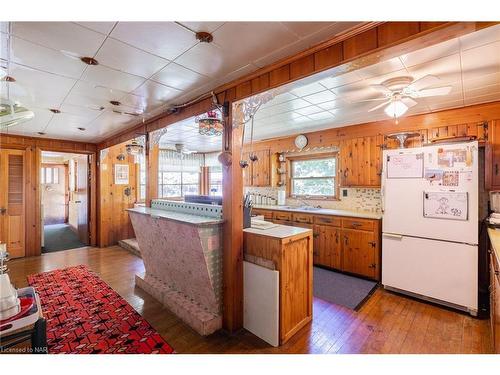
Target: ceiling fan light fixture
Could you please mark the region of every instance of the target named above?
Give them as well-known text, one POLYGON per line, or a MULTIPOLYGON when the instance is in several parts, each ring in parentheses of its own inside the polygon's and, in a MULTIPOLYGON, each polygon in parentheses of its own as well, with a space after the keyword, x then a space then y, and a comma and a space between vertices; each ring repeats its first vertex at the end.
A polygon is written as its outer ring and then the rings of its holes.
POLYGON ((408 106, 405 105, 402 101, 398 100, 395 100, 390 103, 387 106, 384 110, 385 113, 389 116, 395 118, 397 118, 403 115, 408 110, 408 106))

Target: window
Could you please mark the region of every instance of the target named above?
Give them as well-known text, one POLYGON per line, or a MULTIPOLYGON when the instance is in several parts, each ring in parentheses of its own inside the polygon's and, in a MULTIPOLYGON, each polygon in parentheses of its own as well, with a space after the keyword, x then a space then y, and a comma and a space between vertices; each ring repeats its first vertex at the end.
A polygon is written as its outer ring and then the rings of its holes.
POLYGON ((311 156, 307 158, 302 158, 292 159, 290 165, 290 194, 292 197, 315 198, 336 198, 337 185, 336 184, 336 172, 337 160, 336 156, 311 156))
POLYGON ((42 167, 41 170, 41 183, 44 184, 58 184, 59 182, 59 168, 57 167, 42 167))
POLYGON ((158 194, 159 198, 179 198, 188 195, 194 195, 199 194, 200 178, 200 168, 202 160, 202 155, 196 154, 183 154, 175 151, 167 150, 160 150, 159 155, 158 194))
POLYGON ((209 170, 209 195, 214 196, 222 196, 222 167, 218 159, 218 152, 213 153, 209 153, 205 154, 205 164, 209 170))
POLYGON ((137 177, 138 181, 137 200, 139 202, 143 202, 145 201, 146 191, 146 171, 145 156, 143 153, 139 153, 141 154, 136 155, 136 162, 138 166, 137 171, 138 169, 137 177))

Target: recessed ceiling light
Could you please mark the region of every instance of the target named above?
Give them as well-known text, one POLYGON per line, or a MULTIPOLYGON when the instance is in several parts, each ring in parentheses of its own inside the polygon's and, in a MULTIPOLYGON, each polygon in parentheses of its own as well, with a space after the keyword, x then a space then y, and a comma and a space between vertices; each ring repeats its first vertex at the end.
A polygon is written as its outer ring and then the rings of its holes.
POLYGON ((47 133, 43 132, 37 132, 37 134, 41 135, 45 135, 47 133))
POLYGON ((207 32, 197 32, 196 35, 196 39, 204 43, 209 43, 213 41, 213 35, 207 32))
POLYGON ((85 131, 86 129, 87 128, 80 127, 76 128, 81 131, 85 131))
POLYGON ((110 101, 109 103, 115 106, 120 106, 121 104, 121 102, 114 100, 110 101))
POLYGON ((61 113, 61 111, 59 109, 51 108, 49 109, 52 113, 57 114, 61 113))
POLYGON ((99 62, 95 59, 91 57, 81 57, 80 60, 84 63, 88 65, 99 65, 99 62))

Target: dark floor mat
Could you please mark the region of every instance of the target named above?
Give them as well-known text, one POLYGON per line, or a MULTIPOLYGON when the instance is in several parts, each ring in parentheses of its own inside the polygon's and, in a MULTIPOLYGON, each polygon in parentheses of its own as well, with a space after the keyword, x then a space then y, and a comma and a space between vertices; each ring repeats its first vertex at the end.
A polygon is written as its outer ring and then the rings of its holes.
POLYGON ((79 240, 78 235, 73 232, 67 224, 56 224, 52 225, 46 225, 44 228, 44 246, 41 253, 46 253, 51 252, 76 248, 87 246, 79 240))
POLYGON ((313 282, 313 293, 315 297, 356 310, 365 302, 377 286, 377 282, 363 279, 351 276, 317 267, 314 267, 313 282))

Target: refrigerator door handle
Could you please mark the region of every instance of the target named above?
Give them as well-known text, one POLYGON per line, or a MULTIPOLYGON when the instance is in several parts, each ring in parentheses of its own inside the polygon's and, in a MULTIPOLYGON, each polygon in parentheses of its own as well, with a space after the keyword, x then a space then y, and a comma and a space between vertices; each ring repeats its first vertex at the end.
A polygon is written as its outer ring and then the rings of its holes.
POLYGON ((393 239, 402 240, 403 238, 403 236, 402 235, 386 233, 383 233, 383 237, 393 239))

